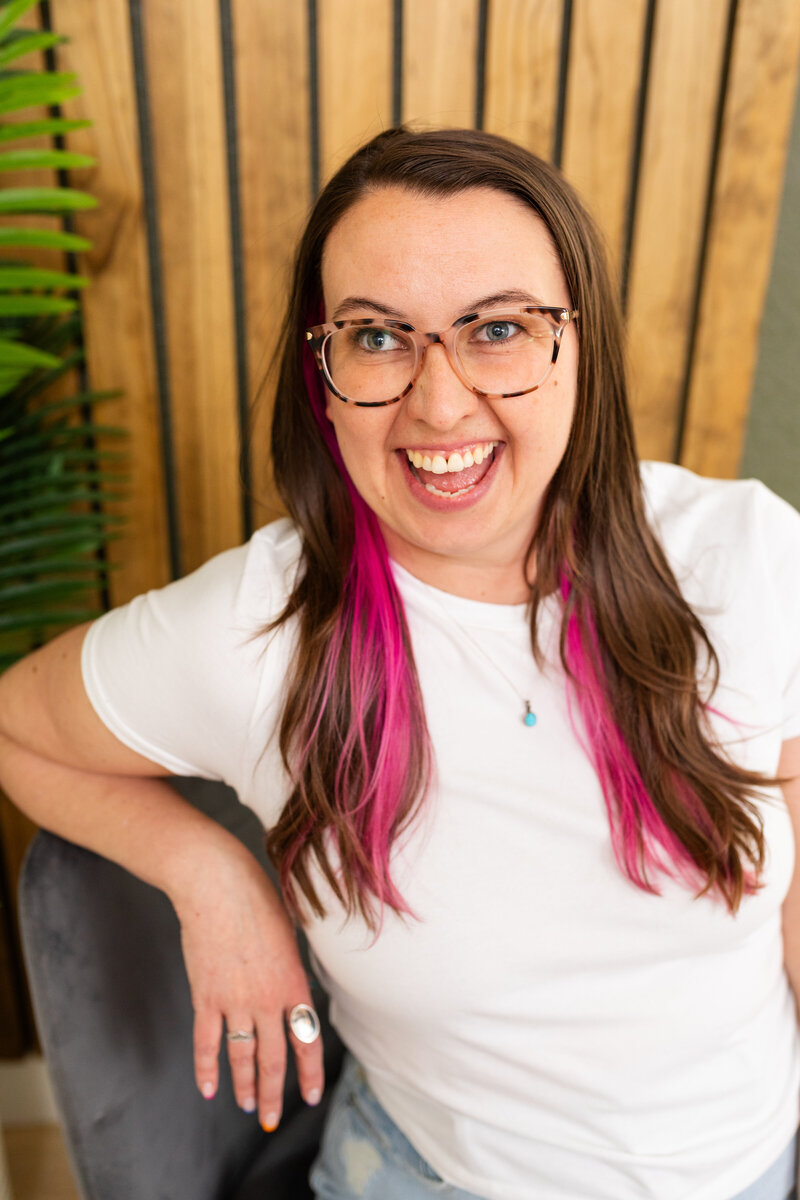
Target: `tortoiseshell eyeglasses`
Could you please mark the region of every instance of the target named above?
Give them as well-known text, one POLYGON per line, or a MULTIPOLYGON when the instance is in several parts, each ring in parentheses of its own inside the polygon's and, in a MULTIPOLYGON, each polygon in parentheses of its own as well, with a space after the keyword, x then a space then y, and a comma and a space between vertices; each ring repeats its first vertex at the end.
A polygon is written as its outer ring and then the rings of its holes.
POLYGON ((516 397, 534 392, 545 382, 557 360, 563 331, 579 314, 563 307, 529 306, 470 313, 458 319, 446 331, 420 332, 408 323, 383 317, 342 320, 314 326, 305 333, 328 388, 343 401, 368 408, 394 404, 410 392, 420 374, 428 345, 441 344, 458 379, 476 394, 489 399, 516 397))

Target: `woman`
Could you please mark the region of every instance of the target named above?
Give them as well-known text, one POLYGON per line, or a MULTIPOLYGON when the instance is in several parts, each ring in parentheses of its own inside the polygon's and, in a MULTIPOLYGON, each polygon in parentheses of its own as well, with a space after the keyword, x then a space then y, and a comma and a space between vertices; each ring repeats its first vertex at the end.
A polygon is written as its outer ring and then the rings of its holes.
MULTIPOLYGON (((245 851, 151 776, 174 772, 226 779, 263 820, 289 912, 303 922, 340 1032, 352 1053, 311 1179, 318 1196, 535 1200, 787 1200, 795 1173, 800 1049, 792 989, 800 986, 800 884, 792 876, 792 821, 800 819, 800 631, 797 620, 800 518, 758 484, 704 481, 670 464, 637 465, 626 406, 620 319, 591 221, 559 174, 518 147, 484 133, 388 131, 344 165, 316 203, 300 248, 284 335, 273 434, 275 476, 290 515, 188 577, 64 636, 9 672, 0 689, 4 787, 38 822, 109 856, 166 891, 178 911, 195 1006, 197 1086, 213 1096, 224 1018, 238 1101, 271 1129, 278 1123, 286 1051, 281 1013, 302 1019, 311 1000, 285 909, 245 851)), ((314 1104, 323 1088, 320 1043, 290 1034, 305 1098, 314 1104)))

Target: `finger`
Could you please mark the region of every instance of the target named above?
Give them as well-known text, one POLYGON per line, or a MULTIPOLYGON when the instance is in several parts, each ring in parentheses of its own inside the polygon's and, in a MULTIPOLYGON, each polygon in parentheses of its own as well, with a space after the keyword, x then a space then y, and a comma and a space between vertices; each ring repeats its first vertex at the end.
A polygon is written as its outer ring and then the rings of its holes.
MULTIPOLYGON (((289 1039, 295 1055, 300 1091, 307 1104, 314 1105, 319 1103, 324 1089, 324 1062, 321 1032, 311 1042, 305 1041, 296 1035, 292 1027, 291 1015, 292 1008, 285 1013, 289 1035, 289 1039)), ((306 992, 305 996, 297 1002, 308 1007, 315 1012, 310 993, 306 992)))
POLYGON ((255 1035, 247 1040, 231 1037, 232 1034, 254 1034, 254 1026, 252 1018, 240 1014, 236 1016, 226 1016, 226 1035, 228 1055, 231 1068, 234 1092, 238 1105, 246 1112, 255 1112, 257 1107, 255 1061, 257 1040, 255 1035))
POLYGON ((278 1125, 282 1112, 286 1070, 286 1041, 282 1027, 278 1019, 273 1016, 258 1023, 258 1106, 260 1123, 267 1132, 272 1132, 278 1125))
POLYGON ((220 1012, 206 1011, 195 1013, 193 1040, 194 1052, 195 1074, 197 1085, 201 1093, 206 1099, 210 1099, 216 1094, 218 1086, 218 1066, 219 1050, 222 1031, 222 1016, 220 1012))

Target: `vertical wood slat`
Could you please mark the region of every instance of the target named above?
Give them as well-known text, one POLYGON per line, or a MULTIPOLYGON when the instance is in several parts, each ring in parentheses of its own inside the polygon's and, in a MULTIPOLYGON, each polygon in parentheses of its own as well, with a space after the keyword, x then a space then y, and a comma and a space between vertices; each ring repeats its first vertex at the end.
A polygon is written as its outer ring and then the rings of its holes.
POLYGON ((149 89, 154 114, 153 141, 157 182, 158 226, 163 268, 164 307, 168 344, 169 381, 182 574, 194 569, 213 555, 240 542, 243 534, 239 474, 240 433, 236 389, 236 363, 221 45, 217 0, 194 0, 166 5, 157 0, 144 0, 143 15, 149 89))
POLYGON ((770 269, 797 78, 800 47, 800 6, 793 0, 739 0, 699 315, 698 331, 691 374, 681 463, 702 474, 734 477, 738 471, 757 350, 758 333, 770 269))
POLYGON ((634 419, 640 456, 668 461, 674 453, 704 221, 723 55, 726 41, 729 0, 676 0, 657 7, 628 294, 628 323, 634 419))
POLYGON ((507 0, 503 5, 493 4, 489 9, 487 36, 484 129, 514 140, 542 158, 550 159, 554 140, 559 76, 561 30, 563 18, 563 0, 507 0))
MULTIPOLYGON (((117 605, 151 587, 168 582, 170 575, 148 268, 128 6, 126 0, 107 0, 99 7, 90 0, 50 0, 54 28, 71 40, 58 51, 59 66, 78 73, 84 94, 65 105, 65 116, 92 119, 93 127, 68 135, 69 149, 95 156, 96 167, 71 174, 71 183, 92 193, 100 201, 97 209, 75 214, 76 231, 94 241, 92 250, 79 258, 80 270, 93 280, 82 298, 83 323, 91 385, 98 390, 122 388, 123 396, 98 410, 105 421, 125 426, 130 433, 126 445, 130 458, 129 498, 123 503, 105 505, 107 511, 123 512, 129 522, 121 539, 109 546, 109 559, 119 566, 110 579, 111 602, 117 605)), ((112 441, 107 449, 120 450, 119 441, 112 441)))
POLYGON ((562 163, 565 175, 575 185, 592 212, 608 242, 612 269, 619 269, 624 243, 633 137, 636 123, 647 0, 575 0, 573 10, 562 163))
POLYGON ((323 184, 352 152, 370 137, 392 124, 393 0, 318 0, 319 112, 321 179, 323 184))
POLYGON ((260 395, 266 371, 277 343, 289 286, 290 262, 310 200, 308 34, 304 4, 285 5, 284 0, 264 0, 256 6, 249 0, 234 0, 232 8, 236 75, 239 181, 242 228, 249 400, 255 407, 250 426, 249 449, 252 486, 252 517, 254 528, 279 514, 280 508, 270 484, 269 431, 274 385, 271 379, 260 395))
POLYGON ((403 38, 403 120, 428 126, 445 127, 473 127, 475 119, 476 71, 478 40, 478 0, 405 0, 403 38))

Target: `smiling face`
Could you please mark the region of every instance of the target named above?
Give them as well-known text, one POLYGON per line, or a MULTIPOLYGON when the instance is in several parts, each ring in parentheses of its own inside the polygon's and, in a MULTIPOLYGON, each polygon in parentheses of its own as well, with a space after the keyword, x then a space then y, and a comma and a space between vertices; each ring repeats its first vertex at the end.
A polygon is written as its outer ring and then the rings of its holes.
MULTIPOLYGON (((329 392, 327 410, 352 482, 378 518, 391 556, 418 578, 449 592, 498 603, 522 602, 529 596, 523 564, 547 487, 566 449, 575 405, 578 345, 575 327, 566 326, 556 367, 537 391, 518 397, 492 400, 475 394, 454 372, 442 345, 429 345, 413 390, 395 405, 369 409, 347 404, 329 392)), ((491 188, 475 188, 447 197, 422 196, 400 187, 386 187, 367 193, 348 210, 327 238, 321 263, 326 320, 387 317, 407 322, 422 331, 444 331, 461 317, 480 309, 512 308, 528 304, 572 308, 554 244, 542 221, 524 203, 491 188)))

